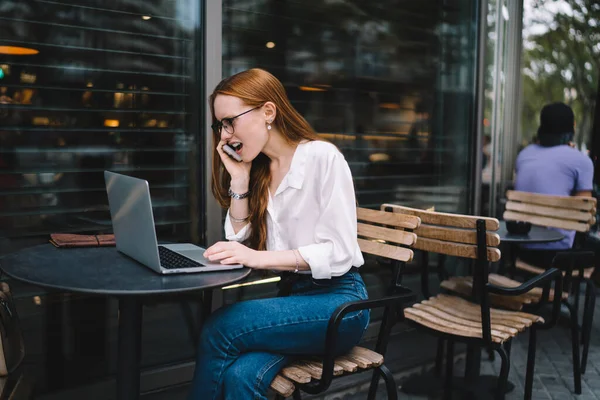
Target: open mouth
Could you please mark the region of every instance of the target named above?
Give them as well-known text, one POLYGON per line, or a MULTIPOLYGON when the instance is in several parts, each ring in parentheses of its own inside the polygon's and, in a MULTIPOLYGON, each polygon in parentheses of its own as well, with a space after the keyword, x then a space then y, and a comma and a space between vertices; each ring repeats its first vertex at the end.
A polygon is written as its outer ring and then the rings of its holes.
POLYGON ((238 153, 240 153, 243 146, 244 145, 240 142, 235 142, 237 143, 231 143, 230 146, 238 153))

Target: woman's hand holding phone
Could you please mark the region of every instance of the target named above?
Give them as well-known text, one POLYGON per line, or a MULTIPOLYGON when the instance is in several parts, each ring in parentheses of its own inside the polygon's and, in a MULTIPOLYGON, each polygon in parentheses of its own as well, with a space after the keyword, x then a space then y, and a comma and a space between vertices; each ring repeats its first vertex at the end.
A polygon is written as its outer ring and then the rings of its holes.
POLYGON ((226 152, 225 146, 228 146, 239 158, 239 155, 228 145, 226 141, 222 140, 217 145, 217 150, 225 167, 231 176, 231 187, 234 192, 239 193, 245 193, 248 189, 251 166, 251 162, 246 162, 242 161, 240 156, 240 161, 238 161, 226 152))

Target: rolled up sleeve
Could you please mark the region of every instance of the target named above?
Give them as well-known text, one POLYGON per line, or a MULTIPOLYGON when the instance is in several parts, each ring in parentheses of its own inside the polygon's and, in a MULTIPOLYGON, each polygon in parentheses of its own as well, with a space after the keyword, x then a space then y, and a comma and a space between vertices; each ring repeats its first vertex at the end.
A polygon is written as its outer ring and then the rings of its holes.
POLYGON ((249 223, 246 225, 236 234, 232 225, 230 215, 228 209, 225 220, 224 227, 226 240, 230 241, 243 242, 249 237, 251 228, 251 224, 249 223))
POLYGON ((299 247, 298 250, 311 269, 312 275, 315 279, 331 279, 333 270, 338 271, 343 270, 347 271, 351 268, 357 246, 357 222, 355 194, 351 172, 347 163, 341 153, 331 153, 327 162, 327 166, 321 182, 314 182, 320 185, 320 215, 319 220, 314 229, 314 244, 299 247))

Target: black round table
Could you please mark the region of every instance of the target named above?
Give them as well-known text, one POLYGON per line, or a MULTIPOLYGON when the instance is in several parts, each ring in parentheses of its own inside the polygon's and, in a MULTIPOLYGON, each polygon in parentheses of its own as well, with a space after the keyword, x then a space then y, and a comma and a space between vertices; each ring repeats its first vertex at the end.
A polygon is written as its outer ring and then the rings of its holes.
POLYGON ((39 286, 71 292, 88 293, 117 297, 119 301, 119 310, 117 386, 117 400, 139 400, 142 312, 142 298, 204 290, 212 295, 211 289, 224 286, 238 281, 248 276, 252 272, 250 268, 188 274, 160 275, 119 252, 113 247, 91 248, 56 248, 50 244, 44 244, 19 251, 0 258, 0 269, 9 276, 17 280, 39 286))
POLYGON ((506 228, 506 221, 500 221, 500 225, 499 229, 496 233, 500 236, 501 243, 522 244, 545 243, 560 241, 564 238, 563 234, 555 230, 543 227, 532 225, 531 230, 526 234, 514 234, 509 232, 506 228))
MULTIPOLYGON (((514 277, 515 266, 516 262, 518 246, 527 244, 556 242, 562 240, 565 236, 557 230, 547 228, 539 226, 533 225, 527 234, 514 234, 507 231, 506 226, 506 221, 500 221, 500 225, 498 230, 496 233, 500 236, 501 244, 507 244, 509 247, 509 263, 511 278, 514 277)), ((502 266, 500 271, 503 271, 502 266)))

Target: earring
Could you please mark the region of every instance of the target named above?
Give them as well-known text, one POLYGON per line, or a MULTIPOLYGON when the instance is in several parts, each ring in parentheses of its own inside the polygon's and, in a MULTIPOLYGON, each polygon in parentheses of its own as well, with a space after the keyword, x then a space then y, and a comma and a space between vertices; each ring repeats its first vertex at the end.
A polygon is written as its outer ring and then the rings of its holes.
POLYGON ((270 130, 272 129, 271 122, 272 121, 268 121, 267 129, 270 130))

